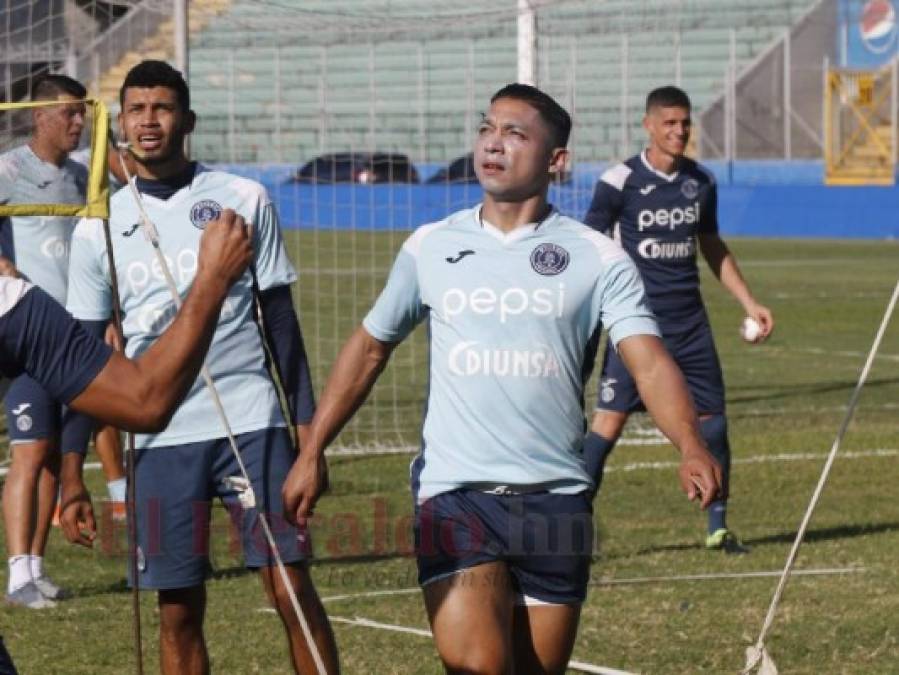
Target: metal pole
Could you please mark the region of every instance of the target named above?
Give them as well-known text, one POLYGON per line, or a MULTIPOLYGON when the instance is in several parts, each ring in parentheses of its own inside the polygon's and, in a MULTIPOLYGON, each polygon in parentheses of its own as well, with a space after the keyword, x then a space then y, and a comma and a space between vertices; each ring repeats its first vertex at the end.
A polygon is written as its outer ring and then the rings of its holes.
POLYGON ((236 159, 235 136, 236 138, 235 121, 235 84, 234 61, 233 51, 228 51, 228 130, 229 158, 231 163, 236 163, 236 159))
POLYGON ((173 0, 174 41, 176 69, 180 70, 185 80, 189 84, 188 28, 189 27, 188 14, 188 0, 173 0))
POLYGON ((897 138, 897 123, 899 123, 899 94, 897 94, 897 85, 899 85, 899 62, 894 59, 892 64, 891 73, 891 112, 890 117, 892 144, 892 161, 894 168, 899 160, 899 148, 896 146, 899 145, 899 138, 897 138))
POLYGON ((419 140, 419 144, 418 161, 423 162, 428 161, 427 152, 428 145, 427 140, 426 107, 425 66, 425 54, 421 43, 417 43, 417 59, 418 63, 417 84, 419 140))
POLYGON ((282 90, 280 36, 276 31, 276 39, 273 64, 274 74, 273 80, 274 88, 275 117, 274 122, 275 145, 276 151, 276 158, 279 163, 284 161, 283 153, 282 132, 282 100, 281 96, 282 90))
POLYGON ((725 160, 729 163, 732 159, 731 117, 732 101, 731 74, 730 64, 725 66, 724 80, 725 84, 724 89, 725 93, 723 105, 723 113, 722 126, 724 134, 724 140, 725 160))
POLYGON ((327 147, 328 139, 328 126, 327 122, 328 118, 327 79, 328 66, 327 57, 327 47, 322 46, 320 52, 319 87, 319 154, 323 153, 327 147))
POLYGON ((629 155, 630 143, 630 139, 628 113, 628 79, 629 75, 628 62, 628 58, 629 46, 628 37, 625 33, 621 39, 621 90, 620 113, 621 145, 620 155, 623 157, 629 155))
POLYGON ((675 85, 679 87, 681 86, 682 78, 682 34, 679 29, 675 34, 675 85))
POLYGON ((791 94, 792 88, 791 65, 791 33, 789 27, 785 32, 783 47, 783 94, 784 98, 783 113, 784 157, 788 160, 792 159, 792 139, 791 135, 792 119, 792 107, 791 94))
POLYGON ((533 85, 537 85, 536 66, 537 42, 536 14, 529 0, 518 0, 517 43, 518 65, 518 82, 533 85))
POLYGON ((732 160, 737 159, 737 74, 736 51, 736 29, 730 29, 730 64, 732 95, 731 116, 731 142, 732 160))
MULTIPOLYGON (((190 85, 189 72, 189 62, 188 45, 189 37, 188 0, 173 0, 174 40, 176 68, 181 72, 186 83, 190 85)), ((184 142, 185 155, 190 155, 190 136, 186 135, 184 142)))

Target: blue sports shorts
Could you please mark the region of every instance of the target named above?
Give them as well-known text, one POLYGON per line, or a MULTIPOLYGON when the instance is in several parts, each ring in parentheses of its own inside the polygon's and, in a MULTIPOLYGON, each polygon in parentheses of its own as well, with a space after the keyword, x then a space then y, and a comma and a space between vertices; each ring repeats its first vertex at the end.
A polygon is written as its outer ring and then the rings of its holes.
MULTIPOLYGON (((710 326, 707 321, 700 321, 684 332, 670 333, 663 328, 663 342, 684 375, 698 414, 722 414, 725 410, 725 397, 723 377, 710 326)), ((611 345, 607 345, 604 356, 598 391, 597 410, 631 413, 645 410, 634 381, 617 352, 611 345)))
POLYGON ((271 428, 236 435, 236 440, 255 492, 256 507, 248 510, 243 509, 234 490, 223 483, 225 478, 241 476, 227 437, 176 446, 140 449, 136 454, 138 569, 140 587, 150 589, 177 589, 203 584, 209 572, 209 528, 212 497, 220 497, 239 533, 246 567, 255 568, 275 565, 274 557, 268 546, 258 515, 260 509, 266 514, 283 561, 289 563, 307 559, 311 553, 311 544, 306 533, 298 530, 284 519, 281 491, 284 480, 296 456, 296 451, 286 428, 271 428))
POLYGON ((417 506, 414 530, 419 582, 422 586, 483 563, 501 561, 507 564, 519 603, 542 602, 554 604, 579 604, 585 600, 593 549, 592 501, 587 492, 564 494, 541 492, 526 494, 497 494, 462 488, 437 495, 417 506))
POLYGON ((12 444, 24 443, 51 438, 60 433, 63 407, 38 382, 24 373, 13 380, 5 397, 5 404, 9 437, 12 444))

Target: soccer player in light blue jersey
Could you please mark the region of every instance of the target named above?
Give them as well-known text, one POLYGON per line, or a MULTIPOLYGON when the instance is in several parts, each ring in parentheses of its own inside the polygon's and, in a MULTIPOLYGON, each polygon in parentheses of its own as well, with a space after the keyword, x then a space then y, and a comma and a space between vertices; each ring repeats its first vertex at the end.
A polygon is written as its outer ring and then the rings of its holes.
MULTIPOLYGON (((656 88, 647 96, 644 124, 649 141, 646 151, 608 169, 598 183, 584 222, 617 240, 638 266, 647 291, 647 299, 657 319, 666 346, 684 374, 700 419, 700 429, 709 449, 722 467, 726 487, 729 483, 731 453, 728 439, 723 375, 700 290, 697 250, 702 254, 714 274, 761 328, 760 340, 766 339, 775 325, 771 311, 755 299, 741 273, 733 254, 718 233, 717 188, 712 173, 684 155, 691 132, 691 105, 687 94, 675 86, 656 88)), ((599 489, 604 466, 630 414, 643 408, 633 380, 616 351, 607 349, 603 362, 597 408, 584 446, 588 469, 599 489)), ((726 524, 726 499, 722 497, 709 507, 706 548, 733 553, 748 552, 726 524)))
MULTIPOLYGON (((138 172, 134 182, 149 217, 159 231, 159 240, 181 294, 190 288, 196 274, 198 244, 206 224, 231 208, 252 224, 255 254, 251 269, 232 288, 224 303, 207 361, 252 482, 258 505, 243 509, 229 479, 240 473, 208 388, 199 380, 161 433, 137 436, 136 479, 139 570, 135 584, 159 591, 161 666, 164 673, 207 672, 209 665, 203 633, 210 500, 218 495, 226 504, 242 534, 245 565, 261 571, 263 582, 286 628, 295 670, 308 673, 315 665, 270 550, 261 537, 258 514, 263 511, 271 522, 279 550, 329 673, 338 671, 337 656, 332 631, 308 573, 308 535, 283 520, 279 489, 298 451, 285 427, 294 425, 301 445, 315 408, 309 370, 289 287, 297 277, 282 243, 277 213, 264 188, 257 183, 189 161, 184 154, 184 139, 196 123, 186 84, 179 73, 163 62, 144 61, 130 70, 121 88, 120 134, 130 144, 138 172), (284 419, 273 379, 266 367, 263 334, 285 393, 289 419, 284 419), (257 299, 265 326, 263 332, 255 320, 257 299)), ((151 348, 176 311, 173 300, 139 224, 139 210, 128 187, 112 196, 110 222, 123 313, 127 355, 135 356, 151 348)), ((74 316, 101 331, 112 310, 110 276, 100 222, 85 219, 77 226, 73 241, 67 306, 74 316)))
POLYGON ((366 397, 394 348, 420 321, 429 321, 430 375, 421 451, 412 464, 412 488, 416 506, 415 532, 419 578, 437 649, 448 673, 562 673, 568 664, 587 587, 592 549, 591 480, 586 471, 581 447, 585 428, 583 395, 603 326, 634 375, 656 421, 683 453, 679 480, 689 497, 707 505, 719 492, 720 470, 700 439, 697 420, 682 377, 662 345, 635 266, 613 241, 555 210, 546 200, 550 180, 566 167, 571 118, 551 97, 533 87, 512 83, 495 94, 479 128, 474 150, 475 169, 484 192, 484 203, 418 229, 404 243, 384 289, 373 308, 343 348, 333 368, 310 430, 310 440, 285 481, 284 502, 288 517, 304 523, 321 492, 325 469, 323 451, 366 397))
MULTIPOLYGON (((229 288, 244 272, 251 259, 252 250, 244 220, 229 211, 206 228, 201 245, 196 279, 176 319, 150 350, 135 361, 129 360, 86 332, 51 296, 23 279, 0 275, 0 378, 14 378, 27 373, 55 398, 74 409, 128 429, 149 431, 162 429, 194 381, 212 337, 216 320, 229 288)), ((71 541, 90 546, 97 533, 89 500, 78 477, 76 493, 63 491, 62 522, 65 534, 71 541)), ((14 675, 16 669, 0 637, 0 674, 14 675)))
MULTIPOLYGON (((32 377, 24 373, 12 382, 4 401, 12 450, 12 461, 3 492, 3 505, 9 572, 6 600, 12 604, 37 609, 53 606, 66 593, 49 579, 43 568, 43 558, 57 494, 63 412, 62 406, 32 377)), ((35 82, 31 98, 35 101, 60 101, 59 105, 34 108, 32 112, 33 131, 29 142, 0 156, 0 204, 84 204, 87 174, 85 167, 69 158, 69 153, 77 148, 85 122, 84 86, 65 75, 47 75, 35 82)), ((27 279, 61 303, 65 303, 70 241, 75 220, 71 217, 32 216, 13 216, 0 219, 0 271, 27 279)))

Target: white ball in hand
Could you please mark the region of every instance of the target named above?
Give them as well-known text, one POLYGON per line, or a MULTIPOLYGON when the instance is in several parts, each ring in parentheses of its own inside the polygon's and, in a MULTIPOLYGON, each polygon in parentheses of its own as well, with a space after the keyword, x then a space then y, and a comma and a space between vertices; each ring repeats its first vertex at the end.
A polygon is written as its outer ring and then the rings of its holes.
POLYGON ((760 341, 762 336, 762 329, 759 323, 752 317, 746 316, 743 321, 740 327, 740 335, 747 343, 756 343, 760 341))

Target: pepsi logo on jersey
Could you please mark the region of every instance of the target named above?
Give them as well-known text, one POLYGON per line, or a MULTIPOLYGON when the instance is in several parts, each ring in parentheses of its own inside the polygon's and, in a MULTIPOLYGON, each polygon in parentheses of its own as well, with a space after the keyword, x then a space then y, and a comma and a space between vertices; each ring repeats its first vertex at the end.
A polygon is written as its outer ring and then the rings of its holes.
POLYGON ((642 231, 655 226, 674 230, 677 226, 695 224, 700 221, 700 204, 697 200, 693 205, 685 207, 675 207, 671 209, 660 209, 656 210, 644 209, 638 213, 638 230, 642 231))
POLYGON ((528 313, 538 316, 562 316, 564 311, 565 285, 560 282, 556 289, 546 288, 538 288, 531 291, 516 287, 508 288, 498 292, 492 288, 484 286, 475 288, 468 292, 459 288, 449 288, 443 294, 441 305, 442 315, 447 322, 451 322, 453 318, 468 311, 480 315, 498 314, 500 323, 505 323, 512 316, 528 313))

